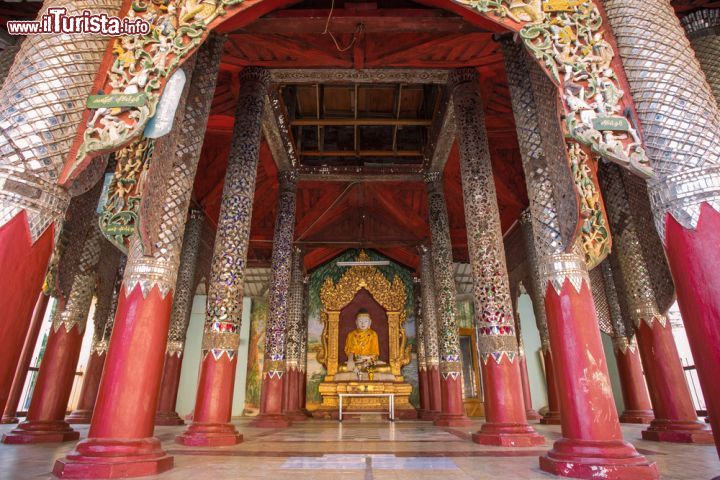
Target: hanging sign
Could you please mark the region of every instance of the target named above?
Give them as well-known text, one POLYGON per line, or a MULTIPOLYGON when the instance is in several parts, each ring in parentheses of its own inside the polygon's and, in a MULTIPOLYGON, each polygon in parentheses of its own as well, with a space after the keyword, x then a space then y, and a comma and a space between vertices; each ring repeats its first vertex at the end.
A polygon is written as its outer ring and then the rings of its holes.
POLYGON ((630 127, 629 123, 624 117, 614 116, 601 116, 592 119, 593 128, 599 131, 629 131, 630 127))
POLYGON ((167 82, 164 91, 156 109, 155 115, 149 121, 144 131, 144 137, 156 139, 169 133, 172 127, 176 111, 179 104, 186 81, 186 77, 185 73, 182 69, 178 69, 170 78, 167 82))
POLYGON ((145 105, 147 98, 145 93, 114 93, 116 94, 100 95, 92 95, 88 97, 86 105, 89 109, 130 107, 139 107, 145 105))

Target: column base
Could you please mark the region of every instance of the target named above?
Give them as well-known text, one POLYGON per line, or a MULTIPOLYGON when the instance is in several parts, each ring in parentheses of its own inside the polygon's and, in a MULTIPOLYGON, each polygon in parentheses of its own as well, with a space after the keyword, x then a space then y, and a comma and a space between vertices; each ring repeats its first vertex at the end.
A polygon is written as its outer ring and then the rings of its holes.
POLYGON ((74 430, 64 421, 27 421, 19 424, 17 428, 2 436, 2 443, 9 444, 60 443, 58 442, 74 441, 79 439, 79 432, 74 430))
POLYGON ((632 445, 621 440, 604 442, 563 439, 555 442, 552 449, 545 455, 538 458, 541 470, 560 476, 584 479, 594 479, 601 475, 603 479, 610 480, 654 480, 660 478, 656 464, 638 453, 632 445))
POLYGON ((83 410, 75 410, 65 417, 65 421, 70 424, 90 424, 93 412, 93 410, 81 409, 83 410))
POLYGON ((466 415, 462 414, 447 414, 440 412, 433 421, 434 425, 444 427, 462 427, 469 426, 473 425, 473 421, 469 419, 466 415))
POLYGON ((189 426, 187 430, 175 438, 176 443, 187 446, 228 446, 235 445, 243 441, 243 436, 237 431, 233 425, 229 423, 219 424, 194 422, 189 426))
POLYGON ((440 412, 428 410, 426 410, 422 412, 419 412, 419 419, 422 420, 434 421, 440 414, 440 412))
POLYGON ((291 422, 285 415, 281 414, 269 414, 260 414, 253 420, 249 424, 250 427, 259 428, 286 428, 290 426, 291 422))
POLYGON ((173 457, 168 455, 161 449, 159 440, 153 437, 141 439, 131 440, 101 439, 97 438, 87 439, 79 443, 74 451, 70 452, 65 458, 57 460, 53 468, 53 475, 62 478, 75 478, 82 479, 99 478, 103 479, 135 477, 155 475, 171 469, 173 465, 173 457))
POLYGON ((529 409, 527 410, 526 411, 526 419, 535 421, 536 420, 540 420, 542 417, 538 412, 533 409, 529 409))
POLYGON ((644 440, 664 442, 683 443, 710 444, 714 444, 713 434, 710 428, 704 422, 696 421, 677 421, 661 420, 655 419, 650 424, 649 428, 641 432, 644 440))
POLYGON ((561 419, 559 411, 549 411, 540 419, 539 423, 545 425, 561 425, 561 419))
POLYGON ((621 423, 648 424, 654 419, 654 414, 652 410, 625 410, 619 418, 621 423))
POLYGON ((12 424, 19 423, 19 418, 14 416, 3 416, 0 420, 0 424, 12 424))
POLYGON ((541 435, 535 432, 529 425, 507 424, 494 424, 486 423, 482 425, 480 432, 473 433, 472 438, 473 442, 484 445, 511 447, 529 447, 545 445, 545 438, 541 435))
POLYGON ((177 412, 173 411, 169 412, 157 412, 155 417, 154 424, 157 426, 176 426, 185 424, 184 420, 179 416, 177 412))
POLYGON ((301 421, 305 421, 309 418, 308 417, 305 413, 299 410, 297 411, 291 412, 287 412, 286 411, 285 416, 290 422, 301 421))

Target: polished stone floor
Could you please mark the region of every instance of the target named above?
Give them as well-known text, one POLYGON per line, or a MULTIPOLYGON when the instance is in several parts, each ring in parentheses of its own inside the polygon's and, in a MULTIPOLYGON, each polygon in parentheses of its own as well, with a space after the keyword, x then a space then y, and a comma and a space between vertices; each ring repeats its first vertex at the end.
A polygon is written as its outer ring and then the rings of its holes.
MULTIPOLYGON (((402 421, 392 424, 383 420, 367 419, 343 422, 312 420, 297 423, 285 430, 264 430, 247 427, 247 420, 237 420, 237 427, 244 435, 246 441, 234 447, 202 448, 178 446, 172 440, 184 427, 157 427, 156 433, 175 460, 175 469, 153 478, 165 480, 238 479, 347 480, 504 479, 541 479, 556 478, 539 470, 537 457, 544 452, 543 448, 524 449, 487 447, 474 444, 469 440, 471 432, 478 429, 480 424, 464 429, 445 429, 434 427, 428 422, 402 421)), ((714 446, 650 443, 640 439, 641 426, 623 425, 624 437, 658 464, 664 480, 708 480, 720 475, 720 464, 714 446)), ((0 445, 0 480, 48 478, 53 462, 73 447, 73 441, 64 444, 21 446, 0 445)), ((536 425, 537 431, 546 437, 548 449, 553 440, 559 438, 559 426, 536 425)), ((11 425, 0 425, 0 434, 10 430, 11 425)), ((87 434, 87 427, 80 426, 81 438, 87 434)))

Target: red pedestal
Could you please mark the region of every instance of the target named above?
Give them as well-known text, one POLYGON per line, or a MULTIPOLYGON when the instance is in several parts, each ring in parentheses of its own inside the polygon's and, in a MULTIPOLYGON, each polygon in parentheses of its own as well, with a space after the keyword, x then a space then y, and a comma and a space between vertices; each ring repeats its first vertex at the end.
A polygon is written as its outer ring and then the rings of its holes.
POLYGON ((167 426, 176 425, 184 425, 184 421, 180 417, 175 410, 181 373, 182 357, 181 353, 167 354, 166 352, 159 396, 157 412, 155 418, 155 425, 163 425, 167 426))
POLYGON ((28 371, 41 327, 42 323, 49 300, 49 296, 41 292, 38 297, 32 316, 29 329, 24 343, 22 353, 15 372, 9 397, 6 404, 0 423, 6 424, 13 423, 18 423, 17 412, 17 408, 27 376, 28 371))
POLYGON ((518 359, 520 368, 523 396, 527 420, 541 420, 541 415, 532 408, 532 401, 526 359, 524 355, 519 355, 518 359))
POLYGON ((434 420, 440 413, 442 409, 441 375, 437 366, 429 366, 427 370, 429 401, 429 409, 423 414, 421 418, 427 420, 434 420))
POLYGON ((59 442, 79 439, 79 433, 73 430, 64 419, 65 413, 71 392, 83 336, 77 327, 73 327, 68 333, 63 325, 55 331, 51 329, 41 363, 26 421, 19 424, 17 428, 3 436, 2 443, 17 444, 59 442))
POLYGON ((306 409, 306 395, 307 379, 305 371, 299 371, 299 404, 302 412, 308 417, 310 416, 309 412, 306 409))
POLYGON ((598 478, 599 471, 605 479, 659 479, 656 464, 638 453, 633 446, 623 440, 612 392, 591 292, 587 282, 583 281, 578 293, 568 279, 564 281, 560 294, 551 284, 547 285, 545 300, 548 326, 562 416, 562 439, 555 442, 552 449, 540 458, 540 469, 554 474, 576 478, 598 478))
POLYGON ((420 409, 418 410, 418 414, 421 419, 425 417, 429 411, 429 407, 430 403, 429 396, 430 396, 428 384, 428 373, 426 368, 420 368, 418 371, 418 383, 419 393, 420 409))
POLYGON ((106 355, 105 351, 100 354, 93 352, 90 356, 84 378, 77 409, 67 416, 65 420, 71 424, 90 424, 93 411, 98 392, 106 355))
POLYGON ((536 433, 532 427, 527 424, 525 407, 525 403, 522 395, 522 386, 518 356, 512 361, 506 356, 502 356, 499 363, 492 358, 483 362, 482 371, 486 410, 486 422, 482 425, 481 430, 472 435, 473 441, 478 444, 514 447, 526 447, 542 445, 545 443, 544 437, 536 433))
POLYGON ((284 415, 282 410, 283 388, 283 378, 276 375, 272 376, 265 373, 263 376, 263 380, 261 388, 261 397, 260 414, 248 425, 258 428, 287 428, 290 424, 289 419, 284 415))
POLYGON ((667 320, 665 328, 655 319, 650 329, 645 321, 641 321, 637 334, 638 345, 646 374, 655 417, 648 429, 642 432, 643 439, 647 440, 690 443, 713 443, 712 433, 706 424, 698 420, 697 414, 694 408, 672 333, 672 328, 667 320))
POLYGON ((644 379, 639 352, 637 349, 627 347, 624 352, 616 347, 615 352, 615 357, 618 368, 625 409, 619 418, 622 423, 648 423, 653 420, 654 416, 648 392, 644 379))
POLYGON ((41 290, 49 259, 53 248, 54 226, 52 225, 32 244, 25 212, 22 212, 0 228, 0 303, 0 353, 0 409, 4 411, 10 392, 13 380, 37 299, 35 293, 41 290))
POLYGON ((666 252, 676 289, 677 299, 701 384, 715 438, 716 447, 720 454, 720 384, 717 380, 717 373, 720 369, 720 277, 718 273, 720 269, 720 214, 707 205, 703 203, 698 224, 695 231, 685 229, 668 215, 666 221, 666 252))
POLYGON ((136 285, 128 295, 124 285, 120 291, 114 326, 88 437, 76 445, 75 450, 56 462, 53 471, 56 476, 64 478, 115 478, 135 476, 153 475, 172 468, 173 459, 161 449, 159 440, 152 438, 172 301, 172 293, 162 297, 157 286, 153 287, 144 299, 140 286, 136 285))
POLYGON ((442 403, 442 411, 435 417, 434 424, 438 426, 451 427, 460 427, 472 425, 472 421, 465 415, 462 393, 462 382, 460 374, 456 377, 448 376, 445 379, 441 374, 440 379, 440 387, 442 403))
POLYGON ((232 360, 224 353, 216 359, 212 353, 207 353, 202 360, 201 369, 192 424, 180 435, 175 438, 177 443, 190 446, 222 446, 233 445, 242 442, 243 438, 231 423, 232 404, 237 358, 236 354, 232 360))
POLYGON ((550 349, 542 349, 542 352, 544 361, 548 403, 548 410, 540 420, 540 424, 551 425, 561 425, 561 420, 558 391, 557 390, 557 384, 555 380, 555 370, 550 349))

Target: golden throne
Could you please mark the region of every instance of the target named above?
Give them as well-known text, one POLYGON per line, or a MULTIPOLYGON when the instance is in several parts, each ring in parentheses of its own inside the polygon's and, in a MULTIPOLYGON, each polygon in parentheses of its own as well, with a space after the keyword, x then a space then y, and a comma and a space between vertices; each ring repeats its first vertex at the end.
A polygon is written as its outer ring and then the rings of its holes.
MULTIPOLYGON (((322 401, 318 411, 321 415, 338 411, 338 393, 391 393, 395 395, 395 411, 400 416, 414 416, 416 410, 408 401, 413 387, 406 382, 401 372, 402 367, 410 362, 411 347, 407 345, 404 327, 406 320, 406 287, 401 279, 396 276, 391 283, 376 267, 359 265, 349 268, 336 284, 328 277, 319 292, 322 304, 321 317, 323 325, 320 348, 317 355, 318 362, 325 366, 327 373, 319 388, 322 401), (343 346, 350 327, 348 322, 354 322, 354 313, 358 308, 368 306, 369 302, 374 309, 372 328, 379 334, 380 351, 379 362, 380 366, 373 368, 369 374, 354 374, 345 368, 346 357, 343 346)), ((354 410, 387 410, 388 397, 346 397, 342 408, 350 414, 354 410)), ((357 261, 370 260, 364 252, 360 252, 357 261)))

